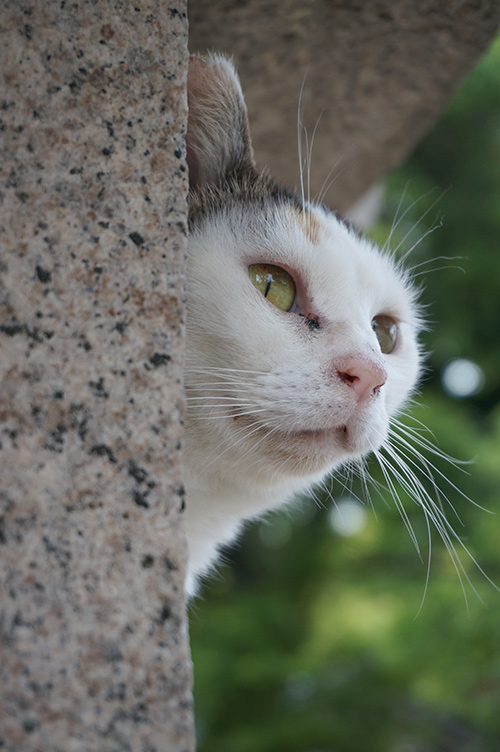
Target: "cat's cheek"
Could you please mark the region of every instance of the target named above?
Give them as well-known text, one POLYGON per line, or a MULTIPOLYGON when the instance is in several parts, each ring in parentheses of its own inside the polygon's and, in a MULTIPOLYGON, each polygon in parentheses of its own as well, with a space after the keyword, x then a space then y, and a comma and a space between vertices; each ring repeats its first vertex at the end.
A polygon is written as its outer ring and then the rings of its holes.
POLYGON ((388 435, 389 421, 385 410, 375 415, 370 415, 366 421, 362 419, 347 426, 348 439, 347 442, 347 447, 350 453, 353 458, 360 458, 367 455, 372 451, 378 450, 386 440, 388 435))
POLYGON ((386 388, 386 406, 389 417, 400 411, 405 405, 417 386, 421 373, 421 361, 418 353, 416 347, 412 346, 407 348, 406 352, 399 354, 396 361, 391 364, 390 374, 386 388))

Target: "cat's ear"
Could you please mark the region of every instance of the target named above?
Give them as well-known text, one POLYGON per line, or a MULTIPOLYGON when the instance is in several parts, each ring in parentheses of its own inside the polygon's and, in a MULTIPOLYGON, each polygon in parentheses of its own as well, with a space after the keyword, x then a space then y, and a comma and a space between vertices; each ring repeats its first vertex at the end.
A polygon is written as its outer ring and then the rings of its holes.
POLYGON ((188 106, 187 159, 189 168, 190 188, 198 190, 208 183, 217 184, 227 177, 255 170, 255 166, 249 132, 247 112, 239 79, 231 62, 221 55, 213 55, 206 57, 191 56, 188 77, 188 106))

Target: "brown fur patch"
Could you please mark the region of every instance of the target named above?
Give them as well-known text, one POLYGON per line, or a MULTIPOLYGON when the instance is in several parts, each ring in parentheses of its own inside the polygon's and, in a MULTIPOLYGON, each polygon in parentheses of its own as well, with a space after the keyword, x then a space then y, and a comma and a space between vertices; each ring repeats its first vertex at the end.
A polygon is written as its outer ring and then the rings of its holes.
POLYGON ((319 244, 320 238, 321 224, 317 217, 308 210, 304 210, 300 207, 295 205, 290 205, 290 210, 298 221, 308 239, 315 245, 319 244))
POLYGON ((303 214, 303 218, 305 234, 310 240, 313 244, 318 245, 320 241, 320 237, 321 225, 317 217, 310 212, 306 210, 303 214))

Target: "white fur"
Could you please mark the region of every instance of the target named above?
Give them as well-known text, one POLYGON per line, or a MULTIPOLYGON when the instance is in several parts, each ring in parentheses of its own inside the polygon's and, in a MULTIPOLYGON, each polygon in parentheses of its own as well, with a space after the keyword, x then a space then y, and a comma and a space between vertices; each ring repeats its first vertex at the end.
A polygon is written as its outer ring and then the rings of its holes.
POLYGON ((273 217, 257 218, 238 211, 215 218, 190 238, 188 265, 189 305, 187 340, 186 382, 189 405, 186 424, 187 530, 190 550, 189 591, 193 589, 193 577, 207 569, 217 556, 217 545, 231 541, 243 521, 282 504, 298 491, 306 489, 344 461, 362 456, 386 440, 389 419, 403 404, 415 384, 420 366, 416 338, 417 321, 410 292, 390 261, 368 243, 357 238, 332 215, 314 207, 310 210, 320 223, 320 243, 314 243, 306 236, 301 219, 286 209, 277 207, 273 217), (272 263, 290 269, 304 291, 321 323, 319 331, 310 331, 297 313, 285 313, 268 302, 249 280, 248 265, 257 262, 272 263), (383 366, 389 376, 378 397, 358 403, 352 389, 337 377, 338 366, 353 356, 383 366), (383 356, 371 326, 372 317, 382 313, 391 315, 399 321, 399 337, 395 352, 383 356), (346 425, 351 429, 350 443, 347 447, 336 440, 335 431, 346 425), (299 431, 321 431, 330 430, 330 436, 296 436, 299 431), (234 419, 233 414, 257 412, 234 419))
MULTIPOLYGON (((189 546, 188 593, 195 592, 197 576, 206 573, 217 559, 219 546, 233 540, 244 521, 277 507, 317 482, 341 464, 361 458, 387 441, 389 422, 409 396, 419 376, 418 323, 413 291, 389 257, 358 237, 324 208, 307 205, 302 212, 278 199, 261 210, 257 206, 230 202, 196 223, 189 238, 186 387, 188 399, 185 457, 187 501, 185 520, 189 546), (275 307, 253 286, 247 269, 252 263, 271 263, 288 269, 297 284, 297 307, 286 313, 275 307), (384 385, 362 400, 338 374, 354 363, 370 372, 386 374, 384 385), (396 349, 389 355, 382 354, 370 322, 379 314, 392 316, 398 323, 399 331, 396 349), (305 316, 319 321, 319 328, 309 328, 305 316)), ((203 156, 191 155, 193 175, 214 173, 219 153, 227 152, 227 144, 217 145, 222 136, 212 127, 219 107, 226 129, 229 111, 220 97, 220 87, 211 86, 219 98, 210 112, 210 134, 216 133, 203 156)), ((223 70, 219 79, 227 83, 229 69, 236 84, 229 100, 233 111, 238 97, 244 107, 236 75, 228 62, 218 57, 205 62, 195 61, 194 82, 223 70)), ((194 91, 189 105, 196 114, 196 129, 202 126, 194 91)), ((207 144, 207 137, 194 132, 191 143, 207 144)), ((211 107, 204 98, 203 113, 211 107)))

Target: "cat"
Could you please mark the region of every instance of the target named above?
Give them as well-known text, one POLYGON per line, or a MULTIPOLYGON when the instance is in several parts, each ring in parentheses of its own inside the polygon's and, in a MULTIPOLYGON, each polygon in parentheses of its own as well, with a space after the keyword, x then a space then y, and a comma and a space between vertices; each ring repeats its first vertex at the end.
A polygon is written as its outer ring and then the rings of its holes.
MULTIPOLYGON (((188 406, 185 427, 186 529, 189 553, 186 588, 189 595, 196 593, 200 579, 216 565, 220 547, 236 539, 244 522, 283 505, 299 493, 309 490, 337 468, 362 462, 367 455, 388 447, 391 422, 408 402, 423 370, 419 335, 422 325, 416 290, 408 273, 387 253, 361 238, 329 209, 305 200, 303 196, 282 188, 255 166, 243 93, 233 63, 219 54, 206 57, 191 56, 188 80, 187 158, 190 178, 187 274, 188 296, 185 379, 188 406)), ((436 509, 427 513, 445 527, 436 509)))

